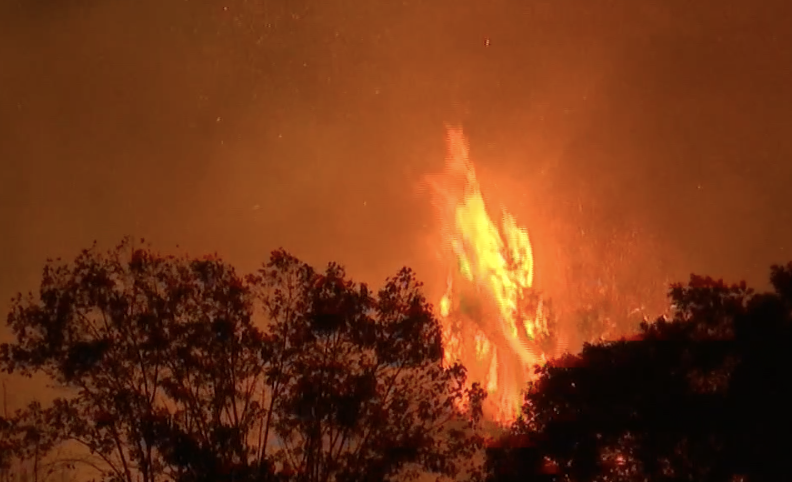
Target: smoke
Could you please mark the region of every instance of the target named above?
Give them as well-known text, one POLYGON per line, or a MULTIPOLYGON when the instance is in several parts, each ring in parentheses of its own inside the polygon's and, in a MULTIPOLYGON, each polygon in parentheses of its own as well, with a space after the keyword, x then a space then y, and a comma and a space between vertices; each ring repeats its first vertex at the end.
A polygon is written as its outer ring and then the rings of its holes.
MULTIPOLYGON (((13 292, 34 288, 46 256, 70 257, 95 239, 107 247, 126 233, 151 239, 158 248, 219 253, 245 271, 252 269, 279 245, 311 263, 340 260, 356 278, 376 284, 404 264, 414 267, 436 295, 439 266, 426 241, 437 227, 429 197, 413 186, 426 173, 439 171, 444 160, 444 123, 461 123, 469 135, 482 186, 532 230, 538 263, 552 263, 559 255, 592 257, 573 252, 579 243, 612 251, 606 240, 636 232, 658 273, 682 280, 692 271, 763 283, 769 263, 788 259, 792 243, 792 210, 786 200, 792 153, 785 120, 792 109, 789 2, 720 1, 717 9, 680 0, 637 3, 625 0, 581 3, 515 0, 411 2, 367 1, 350 10, 347 2, 282 2, 230 0, 224 2, 92 1, 31 2, 12 0, 0 4, 0 293, 6 300, 13 292)), ((538 276, 550 276, 554 267, 539 265, 538 276)))

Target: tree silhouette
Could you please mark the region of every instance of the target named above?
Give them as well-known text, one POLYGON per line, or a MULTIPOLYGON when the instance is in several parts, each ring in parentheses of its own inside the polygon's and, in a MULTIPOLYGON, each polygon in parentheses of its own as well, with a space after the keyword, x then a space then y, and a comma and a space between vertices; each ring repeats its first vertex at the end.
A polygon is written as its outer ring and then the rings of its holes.
POLYGON ((550 482, 555 480, 558 472, 558 467, 546 458, 539 445, 522 434, 514 432, 507 433, 489 443, 485 451, 486 457, 485 465, 481 480, 487 481, 510 482, 550 482))
POLYGON ((447 475, 456 475, 460 461, 469 459, 480 440, 470 434, 480 416, 483 393, 479 388, 466 389, 464 370, 459 364, 446 368, 442 365, 441 329, 410 270, 404 268, 375 295, 365 285, 350 282, 340 266, 332 264, 322 274, 280 250, 253 280, 266 317, 272 324, 268 346, 274 351, 267 355, 273 360, 269 383, 278 396, 272 398, 278 421, 271 425, 282 448, 274 453, 277 461, 290 466, 308 480, 332 480, 331 473, 341 480, 387 480, 401 469, 410 468, 409 475, 416 475, 419 469, 447 475), (468 401, 469 418, 456 407, 468 401))
MULTIPOLYGON (((792 265, 772 267, 773 292, 757 294, 743 284, 733 285, 694 275, 686 286, 672 285, 673 319, 642 324, 641 333, 633 339, 587 345, 579 356, 567 355, 541 368, 539 378, 529 386, 521 419, 513 427, 514 436, 530 441, 535 461, 544 456, 558 466, 557 480, 748 481, 787 480, 792 472, 785 456, 792 447, 789 437, 792 419, 789 409, 792 402, 791 363, 786 351, 792 341, 792 265)), ((514 466, 507 470, 496 462, 508 449, 490 455, 490 480, 538 477, 536 467, 514 466)))
POLYGON ((201 259, 159 255, 148 249, 135 249, 127 238, 116 249, 101 254, 95 247, 84 251, 73 263, 48 262, 38 296, 17 297, 7 320, 16 340, 2 346, 2 365, 8 372, 42 373, 68 393, 39 411, 46 422, 45 434, 52 443, 74 441, 102 462, 96 466, 104 480, 152 482, 169 479, 179 482, 277 480, 323 481, 386 480, 401 472, 422 469, 452 476, 477 444, 473 429, 479 412, 481 390, 465 388, 463 367, 443 367, 439 327, 411 271, 404 269, 377 293, 349 280, 337 264, 319 273, 280 250, 255 276, 242 277, 215 255, 201 259))
POLYGON ((4 402, 3 413, 0 417, 0 482, 45 482, 59 476, 61 481, 67 480, 65 476, 72 475, 73 462, 68 459, 47 456, 54 447, 56 441, 48 429, 48 420, 39 403, 34 402, 24 409, 9 413, 4 402))

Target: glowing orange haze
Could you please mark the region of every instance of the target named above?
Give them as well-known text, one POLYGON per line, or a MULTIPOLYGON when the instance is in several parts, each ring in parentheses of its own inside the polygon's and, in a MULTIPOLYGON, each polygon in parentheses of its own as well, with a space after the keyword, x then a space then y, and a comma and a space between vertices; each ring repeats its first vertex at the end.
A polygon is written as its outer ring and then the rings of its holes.
POLYGON ((518 415, 521 402, 521 394, 531 375, 533 366, 543 362, 547 355, 539 347, 538 340, 549 336, 541 298, 530 298, 533 291, 534 265, 532 247, 527 230, 518 226, 510 213, 503 211, 497 224, 493 221, 482 196, 473 164, 469 161, 467 141, 461 129, 447 129, 447 170, 431 182, 437 197, 444 242, 444 254, 449 264, 447 288, 439 303, 439 315, 443 325, 446 362, 460 361, 467 367, 471 381, 480 382, 488 392, 486 415, 497 422, 508 423, 518 415))

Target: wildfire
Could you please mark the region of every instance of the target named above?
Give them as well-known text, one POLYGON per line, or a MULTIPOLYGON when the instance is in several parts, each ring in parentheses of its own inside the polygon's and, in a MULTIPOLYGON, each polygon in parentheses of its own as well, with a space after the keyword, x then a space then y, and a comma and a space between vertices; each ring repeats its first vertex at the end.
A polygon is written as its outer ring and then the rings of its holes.
POLYGON ((467 367, 472 380, 479 382, 489 391, 487 413, 496 422, 508 423, 518 416, 521 403, 521 394, 532 374, 532 367, 547 359, 542 348, 550 336, 542 300, 534 289, 534 266, 533 251, 527 230, 517 225, 514 217, 504 210, 497 224, 491 218, 484 200, 473 165, 469 159, 468 143, 461 129, 447 129, 447 165, 444 174, 433 180, 432 184, 438 196, 444 243, 444 255, 449 264, 447 288, 438 305, 440 318, 443 325, 446 362, 460 361, 467 367))

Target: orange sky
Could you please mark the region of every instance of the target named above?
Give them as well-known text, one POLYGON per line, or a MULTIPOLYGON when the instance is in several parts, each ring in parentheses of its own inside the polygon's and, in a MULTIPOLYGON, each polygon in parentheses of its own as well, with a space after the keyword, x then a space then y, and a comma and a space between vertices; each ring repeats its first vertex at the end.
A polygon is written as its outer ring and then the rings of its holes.
MULTIPOLYGON (((485 191, 510 204, 520 223, 543 233, 552 219, 570 224, 596 217, 600 238, 627 222, 652 235, 671 271, 683 277, 690 271, 763 282, 770 263, 792 260, 792 209, 787 188, 792 177, 792 3, 780 1, 723 0, 718 2, 603 0, 579 2, 541 0, 323 1, 256 2, 241 0, 211 2, 146 0, 34 2, 11 0, 0 5, 0 300, 35 285, 46 256, 72 256, 95 239, 107 247, 126 233, 150 238, 160 250, 180 245, 192 252, 217 251, 247 271, 280 245, 312 263, 340 260, 355 277, 376 283, 407 263, 432 285, 438 272, 426 241, 436 229, 428 196, 415 186, 423 175, 443 167, 445 122, 463 123, 485 191)), ((537 246, 557 244, 546 236, 537 246)))

